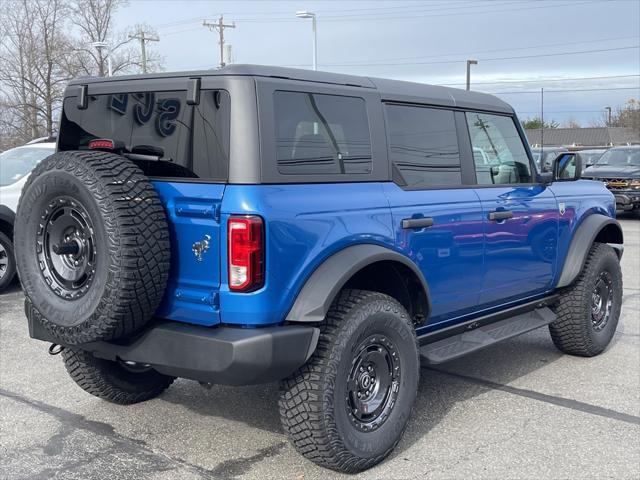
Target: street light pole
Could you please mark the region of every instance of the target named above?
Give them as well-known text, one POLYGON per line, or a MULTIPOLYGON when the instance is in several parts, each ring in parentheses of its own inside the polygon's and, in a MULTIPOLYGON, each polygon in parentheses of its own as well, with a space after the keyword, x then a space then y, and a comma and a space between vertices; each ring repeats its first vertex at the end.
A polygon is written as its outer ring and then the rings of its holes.
MULTIPOLYGON (((99 52, 100 58, 102 57, 102 49, 106 49, 107 54, 108 76, 111 77, 112 75, 112 68, 111 51, 109 46, 107 42, 92 42, 91 45, 93 47, 99 52)), ((100 64, 100 70, 102 70, 102 66, 100 64)), ((98 72, 101 73, 103 72, 98 72)))
POLYGON ((466 90, 469 91, 470 89, 470 81, 471 65, 477 65, 479 61, 475 60, 467 60, 466 65, 466 90))
POLYGON ((606 126, 608 127, 611 126, 612 110, 613 109, 609 106, 605 107, 605 109, 607 112, 606 126))
POLYGON ((317 33, 316 14, 311 12, 305 11, 298 11, 295 15, 299 18, 312 18, 313 46, 313 70, 317 70, 317 33))

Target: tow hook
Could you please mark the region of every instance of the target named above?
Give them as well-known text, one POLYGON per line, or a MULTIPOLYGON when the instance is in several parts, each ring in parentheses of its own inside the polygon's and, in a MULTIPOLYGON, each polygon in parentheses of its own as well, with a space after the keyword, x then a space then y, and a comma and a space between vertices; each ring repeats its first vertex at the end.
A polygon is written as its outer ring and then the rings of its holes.
POLYGON ((48 351, 48 353, 53 356, 53 355, 57 355, 59 354, 64 350, 64 346, 57 344, 53 343, 49 346, 48 351))

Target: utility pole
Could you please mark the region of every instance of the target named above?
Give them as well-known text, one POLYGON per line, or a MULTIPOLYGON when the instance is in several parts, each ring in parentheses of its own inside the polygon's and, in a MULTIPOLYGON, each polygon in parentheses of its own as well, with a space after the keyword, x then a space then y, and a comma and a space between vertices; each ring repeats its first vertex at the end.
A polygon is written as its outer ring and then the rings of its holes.
POLYGON ((221 14, 217 22, 213 22, 205 20, 203 22, 203 26, 207 27, 211 31, 217 31, 219 35, 220 57, 220 68, 223 68, 225 66, 224 55, 224 28, 235 28, 235 22, 229 24, 225 24, 223 20, 223 16, 221 14))
POLYGON ((139 40, 141 49, 141 54, 142 72, 147 74, 147 65, 146 46, 146 42, 151 41, 159 41, 159 38, 156 36, 149 36, 142 27, 139 27, 137 33, 129 35, 129 39, 135 39, 139 40))
POLYGON ((467 60, 466 63, 466 90, 469 91, 470 89, 470 81, 471 65, 477 65, 479 61, 475 60, 467 60))

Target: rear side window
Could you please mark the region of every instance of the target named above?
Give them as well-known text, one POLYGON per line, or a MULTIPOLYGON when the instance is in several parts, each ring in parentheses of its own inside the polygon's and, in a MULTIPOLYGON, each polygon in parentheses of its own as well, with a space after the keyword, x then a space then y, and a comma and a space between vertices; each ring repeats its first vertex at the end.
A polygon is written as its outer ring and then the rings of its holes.
MULTIPOLYGON (((224 90, 202 90, 199 105, 187 105, 185 91, 126 93, 90 96, 87 109, 78 109, 76 97, 65 98, 59 140, 59 150, 86 150, 91 140, 101 138, 110 139, 120 143, 128 152, 134 152, 146 146, 158 147, 162 153, 162 176, 177 177, 197 177, 215 181, 226 181, 228 169, 230 118, 230 95, 224 90)), ((154 176, 154 171, 160 171, 157 161, 140 161, 140 165, 147 174, 154 176)))
POLYGON ((386 105, 389 142, 389 154, 395 177, 400 176, 401 181, 409 188, 421 189, 436 185, 461 185, 461 177, 460 156, 454 115, 453 111, 440 109, 395 105, 386 105))
POLYGON ((280 174, 289 175, 350 174, 369 174, 372 170, 371 144, 368 120, 365 102, 362 98, 300 92, 276 91, 274 95, 274 103, 277 168, 280 174))
POLYGON ((521 138, 512 117, 474 112, 467 112, 466 116, 473 150, 477 181, 479 185, 532 183, 533 179, 530 162, 521 138))

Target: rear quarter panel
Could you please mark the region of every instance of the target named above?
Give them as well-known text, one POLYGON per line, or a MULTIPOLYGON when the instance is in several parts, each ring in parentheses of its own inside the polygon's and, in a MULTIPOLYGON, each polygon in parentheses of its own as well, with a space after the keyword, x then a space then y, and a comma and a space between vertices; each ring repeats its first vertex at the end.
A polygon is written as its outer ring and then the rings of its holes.
POLYGON ((226 189, 222 205, 221 225, 226 225, 229 216, 236 214, 252 214, 261 216, 265 219, 266 255, 266 278, 264 287, 252 293, 236 293, 229 290, 228 285, 226 228, 221 231, 221 268, 220 309, 222 323, 252 326, 263 326, 282 322, 307 278, 330 255, 348 246, 358 244, 375 244, 395 249, 389 205, 383 193, 381 183, 366 183, 255 185, 229 185, 226 189))

